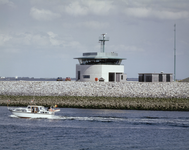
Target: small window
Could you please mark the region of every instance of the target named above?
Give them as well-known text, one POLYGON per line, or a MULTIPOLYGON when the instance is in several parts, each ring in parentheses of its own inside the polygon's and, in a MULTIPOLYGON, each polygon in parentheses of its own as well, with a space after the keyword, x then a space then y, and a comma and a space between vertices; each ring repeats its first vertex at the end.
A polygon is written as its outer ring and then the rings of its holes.
POLYGON ((90 78, 90 75, 83 75, 83 78, 90 78))
POLYGON ((123 80, 123 75, 121 75, 121 80, 123 80))
POLYGON ((170 82, 170 74, 166 74, 166 82, 170 82))

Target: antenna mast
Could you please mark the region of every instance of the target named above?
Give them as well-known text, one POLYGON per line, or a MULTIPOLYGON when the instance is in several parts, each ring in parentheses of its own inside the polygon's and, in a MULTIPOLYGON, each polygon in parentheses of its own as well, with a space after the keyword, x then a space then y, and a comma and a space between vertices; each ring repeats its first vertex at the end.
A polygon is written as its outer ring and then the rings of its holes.
POLYGON ((106 33, 101 35, 103 36, 99 38, 99 40, 101 43, 101 52, 105 52, 105 41, 109 41, 109 38, 104 36, 108 33, 106 33))
POLYGON ((176 81, 176 24, 174 24, 174 81, 176 81))

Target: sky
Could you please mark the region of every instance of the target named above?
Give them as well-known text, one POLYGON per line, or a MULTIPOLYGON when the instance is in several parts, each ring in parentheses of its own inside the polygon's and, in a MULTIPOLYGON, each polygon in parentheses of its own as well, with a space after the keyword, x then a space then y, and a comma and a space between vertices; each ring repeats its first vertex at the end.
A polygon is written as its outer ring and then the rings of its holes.
POLYGON ((81 56, 85 52, 100 52, 100 47, 99 38, 103 33, 107 33, 106 36, 110 38, 105 44, 105 52, 117 52, 119 57, 127 58, 121 62, 124 66, 124 70, 128 78, 137 78, 139 73, 159 73, 162 71, 165 73, 174 73, 174 24, 176 24, 176 79, 183 79, 189 77, 189 0, 0 0, 0 77, 33 77, 37 78, 42 77, 49 78, 64 77, 70 77, 74 78, 76 75, 76 64, 78 64, 78 60, 73 58, 81 56))

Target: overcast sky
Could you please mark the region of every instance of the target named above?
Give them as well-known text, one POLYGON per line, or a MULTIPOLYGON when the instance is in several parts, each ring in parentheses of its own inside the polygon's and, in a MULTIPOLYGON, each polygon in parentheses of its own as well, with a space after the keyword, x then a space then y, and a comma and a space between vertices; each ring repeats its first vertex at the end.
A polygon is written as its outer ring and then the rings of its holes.
POLYGON ((106 33, 110 40, 106 43, 105 52, 117 52, 119 56, 128 59, 121 62, 125 67, 125 72, 129 78, 137 78, 139 73, 158 73, 162 71, 166 73, 174 73, 174 24, 176 24, 176 29, 177 69, 176 79, 181 79, 189 77, 189 0, 0 0, 0 76, 15 77, 13 76, 26 77, 75 77, 76 65, 79 61, 72 58, 82 56, 82 52, 100 52, 100 47, 99 38, 102 33, 106 33))

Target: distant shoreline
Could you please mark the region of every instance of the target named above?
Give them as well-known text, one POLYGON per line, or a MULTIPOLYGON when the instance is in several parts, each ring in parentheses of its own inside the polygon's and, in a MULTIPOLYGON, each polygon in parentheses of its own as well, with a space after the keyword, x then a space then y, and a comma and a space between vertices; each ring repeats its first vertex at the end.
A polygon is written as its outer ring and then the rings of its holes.
POLYGON ((26 106, 29 104, 34 104, 41 105, 46 107, 51 106, 58 105, 58 107, 69 108, 82 108, 103 109, 116 109, 137 110, 152 110, 171 111, 189 111, 189 98, 184 99, 172 98, 130 98, 126 97, 122 98, 118 97, 92 97, 70 96, 34 96, 36 97, 30 96, 4 96, 0 95, 0 106, 26 106), (31 103, 31 100, 34 100, 34 103, 31 103))
MULTIPOLYGON (((1 76, 0 81, 55 81, 58 79, 56 78, 36 78, 22 77, 14 78, 16 77, 2 77, 1 76)), ((127 78, 127 81, 138 81, 138 78, 127 78)), ((71 78, 71 81, 76 81, 76 78, 71 78)), ((63 79, 64 82, 65 80, 65 78, 61 78, 63 79)))

